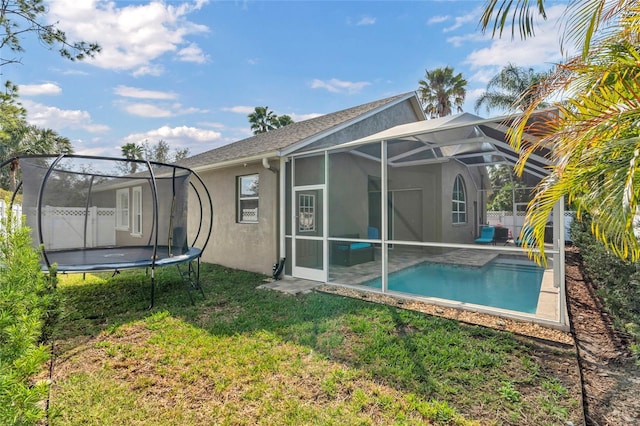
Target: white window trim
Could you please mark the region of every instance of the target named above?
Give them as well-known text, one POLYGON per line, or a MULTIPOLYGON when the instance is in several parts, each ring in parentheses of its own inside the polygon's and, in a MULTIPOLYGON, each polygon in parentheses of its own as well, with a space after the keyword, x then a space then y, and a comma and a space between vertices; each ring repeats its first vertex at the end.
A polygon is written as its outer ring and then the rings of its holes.
POLYGON ((464 180, 461 175, 457 175, 454 182, 452 193, 452 204, 454 204, 458 207, 454 210, 452 208, 452 213, 451 217, 453 225, 461 225, 467 223, 467 199, 466 188, 464 180), (461 200, 454 198, 455 194, 461 191, 463 196, 463 200, 461 200), (459 221, 460 213, 464 213, 465 221, 459 221), (456 190, 456 185, 458 182, 461 187, 458 192, 456 190), (456 216, 457 220, 454 220, 454 215, 456 216))
POLYGON ((142 188, 143 187, 140 186, 132 188, 131 212, 132 214, 131 235, 134 236, 141 237, 142 235, 143 224, 142 223, 142 188), (139 229, 136 229, 138 223, 137 216, 139 216, 139 229))
POLYGON ((316 226, 315 195, 311 194, 299 194, 298 208, 299 212, 298 227, 298 233, 311 232, 315 232, 316 226), (310 219, 310 224, 306 223, 310 219))
POLYGON ((257 195, 253 196, 242 196, 242 179, 248 177, 254 176, 258 178, 259 183, 259 174, 252 174, 248 175, 237 176, 237 223, 259 223, 259 189, 257 195), (256 209, 255 220, 243 220, 243 216, 242 201, 248 201, 251 200, 257 200, 258 206, 256 209))
POLYGON ((116 230, 125 231, 129 231, 130 215, 130 207, 129 188, 119 189, 116 192, 116 230), (122 195, 126 195, 126 209, 122 204, 122 195), (123 222, 123 217, 126 218, 126 222, 123 222), (126 216, 124 214, 126 210, 126 216))

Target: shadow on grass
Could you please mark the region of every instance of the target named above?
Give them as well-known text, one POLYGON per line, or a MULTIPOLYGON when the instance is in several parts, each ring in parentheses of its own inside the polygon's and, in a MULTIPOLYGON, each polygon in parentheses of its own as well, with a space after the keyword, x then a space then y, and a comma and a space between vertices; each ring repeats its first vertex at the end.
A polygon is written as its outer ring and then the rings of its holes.
POLYGON ((480 327, 463 325, 454 321, 429 316, 398 308, 330 294, 316 293, 300 296, 292 296, 273 291, 255 289, 267 278, 261 275, 207 264, 201 266, 201 282, 205 295, 204 300, 198 292, 192 292, 196 305, 192 304, 175 268, 156 269, 156 304, 149 311, 150 278, 142 271, 127 271, 112 277, 108 274, 90 282, 76 279, 73 285, 60 285, 59 290, 63 298, 61 321, 57 338, 73 340, 80 336, 94 336, 103 331, 165 311, 173 316, 218 336, 228 336, 263 331, 271 332, 285 341, 303 345, 334 360, 367 370, 374 376, 394 386, 428 395, 461 391, 461 386, 484 379, 479 371, 497 368, 505 362, 505 356, 521 346, 511 336, 480 327), (446 372, 453 376, 446 388, 433 379, 446 372))
MULTIPOLYGON (((507 380, 518 380, 531 374, 523 367, 535 361, 525 361, 535 349, 505 333, 386 305, 372 303, 335 294, 314 293, 295 297, 274 291, 255 289, 267 278, 263 275, 207 264, 201 264, 201 282, 205 295, 204 300, 198 292, 192 292, 196 304, 192 305, 176 268, 156 269, 156 304, 149 311, 150 279, 143 271, 126 271, 113 277, 108 274, 84 282, 79 278, 61 284, 58 289, 62 297, 62 311, 56 339, 66 342, 67 348, 83 341, 82 337, 91 337, 134 321, 144 320, 162 312, 205 331, 213 336, 249 336, 266 332, 285 342, 300 345, 328 359, 364 371, 366 376, 397 389, 414 393, 425 399, 455 400, 455 406, 476 414, 479 404, 486 410, 500 411, 501 402, 496 390, 507 380)), ((535 405, 527 415, 535 415, 535 405)))

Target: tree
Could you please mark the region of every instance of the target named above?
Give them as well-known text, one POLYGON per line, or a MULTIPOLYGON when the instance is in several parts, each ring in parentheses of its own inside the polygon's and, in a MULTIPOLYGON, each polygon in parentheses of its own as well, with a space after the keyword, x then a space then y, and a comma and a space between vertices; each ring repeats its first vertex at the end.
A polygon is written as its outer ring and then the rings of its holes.
MULTIPOLYGON (((640 168, 640 53, 638 36, 640 28, 640 7, 637 2, 593 0, 571 2, 564 17, 566 23, 564 39, 581 45, 581 54, 558 66, 540 86, 533 101, 514 122, 509 131, 509 141, 516 150, 521 152, 518 167, 520 174, 530 154, 542 148, 553 147, 549 155, 552 165, 549 175, 540 182, 527 212, 526 220, 532 228, 536 247, 540 249, 537 260, 544 261, 544 228, 549 215, 557 201, 565 197, 574 205, 580 215, 588 213, 592 220, 591 231, 610 251, 623 258, 635 261, 640 259, 640 249, 637 232, 639 227, 640 168), (545 120, 536 124, 535 130, 540 137, 536 143, 522 144, 523 133, 531 130, 530 120, 539 104, 559 95, 563 98, 563 102, 555 102, 556 114, 547 114, 545 120)), ((493 33, 503 28, 512 1, 504 0, 495 14, 496 0, 489 4, 483 16, 483 29, 496 16, 493 33)), ((525 36, 533 35, 532 29, 522 24, 530 21, 526 11, 521 17, 521 33, 525 36)), ((513 12, 515 21, 523 5, 519 3, 513 12)), ((544 0, 538 0, 539 14, 544 12, 544 0)))
MULTIPOLYGON (((0 0, 0 66, 21 62, 20 58, 13 56, 5 56, 24 52, 21 42, 25 34, 32 33, 48 48, 57 48, 59 54, 63 57, 73 61, 95 56, 100 50, 100 46, 95 43, 89 43, 82 41, 70 41, 64 32, 55 25, 46 24, 44 20, 47 10, 43 0, 0 0)), ((26 112, 19 102, 17 87, 8 80, 5 84, 5 92, 0 95, 0 149, 3 161, 15 155, 29 152, 34 153, 47 153, 51 148, 63 153, 65 149, 70 149, 70 144, 66 143, 55 133, 35 135, 34 129, 28 129, 25 120, 26 112), (34 140, 45 143, 54 142, 54 146, 34 147, 32 144, 34 140), (61 147, 55 147, 55 143, 61 143, 61 147), (33 140, 26 140, 29 136, 33 140), (29 130, 23 134, 24 129, 29 130)), ((11 165, 12 185, 15 185, 18 164, 11 165)))
POLYGON ((255 107, 254 112, 248 115, 248 120, 251 125, 251 129, 255 135, 283 127, 290 124, 294 123, 293 119, 287 115, 278 116, 274 112, 269 110, 268 107, 255 107))
MULTIPOLYGON (((24 121, 20 121, 11 127, 5 129, 5 134, 0 140, 0 157, 7 159, 26 154, 44 154, 59 153, 69 154, 73 153, 73 148, 71 143, 68 138, 58 135, 55 131, 28 124, 24 121)), ((19 170, 19 161, 12 161, 9 168, 9 186, 11 191, 15 191, 17 184, 17 177, 19 170)))
POLYGON ((177 162, 186 158, 189 156, 190 152, 189 148, 176 148, 175 150, 173 162, 177 162))
MULTIPOLYGON (((143 145, 139 145, 135 143, 127 143, 121 147, 121 150, 123 157, 129 160, 143 160, 144 149, 143 145)), ((127 162, 128 166, 128 170, 124 172, 136 173, 138 165, 136 161, 127 162)))
POLYGON ((492 188, 497 189, 491 196, 488 201, 487 209, 494 211, 513 211, 514 203, 527 203, 530 199, 530 195, 521 179, 513 175, 513 169, 506 165, 497 165, 489 169, 489 177, 492 188))
POLYGON ((492 109, 496 108, 504 110, 515 109, 524 110, 532 103, 539 85, 549 74, 548 72, 537 72, 532 68, 527 69, 509 64, 488 82, 486 90, 475 102, 475 111, 478 112, 483 105, 488 113, 492 109))
POLYGON ((454 69, 448 66, 444 68, 437 68, 430 71, 425 69, 425 80, 419 80, 419 94, 425 112, 429 117, 433 118, 446 116, 452 114, 452 107, 456 107, 457 112, 461 112, 466 95, 466 89, 467 81, 463 78, 461 72, 454 76, 454 69))
POLYGON ((274 122, 277 122, 277 117, 273 111, 269 111, 267 107, 255 107, 255 111, 247 116, 251 125, 251 129, 254 133, 254 135, 267 132, 267 131, 275 129, 274 122))
MULTIPOLYGON (((602 36, 606 38, 621 17, 629 12, 636 15, 638 6, 631 2, 622 0, 618 1, 598 0, 578 0, 569 2, 564 14, 564 33, 561 39, 563 47, 568 42, 572 42, 581 52, 582 59, 585 59, 591 47, 600 43, 602 36), (598 34, 599 28, 612 24, 607 30, 598 34)), ((487 28, 492 26, 492 36, 498 35, 502 36, 506 23, 512 23, 512 37, 514 37, 517 28, 521 38, 526 39, 535 35, 535 20, 536 16, 546 19, 545 0, 535 0, 537 12, 530 7, 531 0, 489 0, 481 18, 481 30, 486 33, 487 28)))
POLYGON ((142 144, 143 150, 143 158, 150 161, 154 161, 164 163, 171 163, 176 162, 185 158, 189 155, 189 148, 175 148, 172 154, 170 146, 166 141, 160 140, 154 146, 146 142, 142 144))
POLYGON ((46 24, 43 19, 47 12, 46 6, 43 0, 0 0, 0 41, 0 51, 2 55, 0 59, 0 66, 13 63, 19 63, 20 59, 16 57, 8 57, 4 56, 7 52, 16 53, 25 52, 20 41, 25 33, 34 33, 47 48, 57 48, 59 54, 63 57, 73 61, 95 56, 101 49, 97 43, 89 43, 82 41, 69 41, 65 32, 57 28, 55 24, 46 24))
POLYGON ((17 86, 9 81, 5 81, 5 92, 0 94, 0 141, 1 141, 8 136, 8 130, 19 126, 24 122, 26 115, 26 111, 18 101, 18 90, 17 86))
POLYGON ((283 127, 287 125, 292 124, 294 123, 293 119, 288 115, 282 115, 277 117, 277 128, 283 127))

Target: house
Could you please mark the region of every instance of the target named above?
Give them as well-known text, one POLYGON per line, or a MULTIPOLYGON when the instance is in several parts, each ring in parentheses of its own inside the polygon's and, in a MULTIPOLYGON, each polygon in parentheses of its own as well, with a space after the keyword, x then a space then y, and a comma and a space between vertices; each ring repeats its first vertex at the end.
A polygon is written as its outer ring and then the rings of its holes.
MULTIPOLYGON (((193 156, 178 163, 197 172, 207 185, 214 203, 214 212, 212 241, 203 256, 203 261, 271 275, 273 264, 286 255, 282 245, 282 234, 284 227, 287 170, 290 170, 289 155, 333 146, 373 134, 397 125, 426 120, 415 92, 410 92, 299 122, 265 133, 261 134, 193 156)), ((287 261, 286 273, 291 274, 291 263, 287 261)), ((189 222, 189 230, 197 227, 197 223, 189 222)))
MULTIPOLYGON (((425 263, 471 268, 478 274, 498 259, 521 269, 531 265, 525 250, 515 245, 479 245, 474 243, 488 222, 486 204, 491 191, 487 167, 497 164, 515 164, 518 158, 506 139, 508 117, 486 119, 466 113, 426 121, 415 93, 406 93, 290 125, 194 156, 178 163, 197 172, 211 193, 214 209, 212 241, 203 255, 203 261, 268 274, 279 258, 286 258, 285 275, 297 278, 370 288, 377 285, 380 291, 388 291, 390 273, 425 263)), ((551 245, 545 250, 549 265, 544 268, 533 265, 534 283, 525 290, 508 287, 498 291, 503 298, 516 293, 529 300, 530 307, 514 309, 529 319, 565 324, 564 279, 563 205, 559 204, 554 212, 551 245)), ((543 155, 531 155, 525 166, 525 180, 535 183, 548 173, 549 163, 543 155)), ((500 280, 506 285, 522 285, 519 274, 500 280)), ((463 300, 463 293, 441 297, 450 300, 463 300)), ((475 308, 494 301, 464 303, 475 308)), ((456 287, 444 279, 441 287, 456 287)), ((189 229, 199 225, 190 217, 189 229)), ((521 231, 513 226, 510 233, 515 236, 521 231)))

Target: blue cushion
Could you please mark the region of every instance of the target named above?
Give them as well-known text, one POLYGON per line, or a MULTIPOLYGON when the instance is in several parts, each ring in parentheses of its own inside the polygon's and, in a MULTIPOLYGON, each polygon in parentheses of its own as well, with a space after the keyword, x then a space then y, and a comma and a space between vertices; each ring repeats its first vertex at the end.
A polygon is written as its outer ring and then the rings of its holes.
POLYGON ((353 250, 370 247, 372 245, 368 243, 351 243, 350 246, 352 250, 353 250))
POLYGON ((343 244, 338 245, 337 248, 340 250, 349 250, 347 249, 355 250, 364 248, 371 247, 371 244, 367 243, 350 243, 349 245, 343 244))

